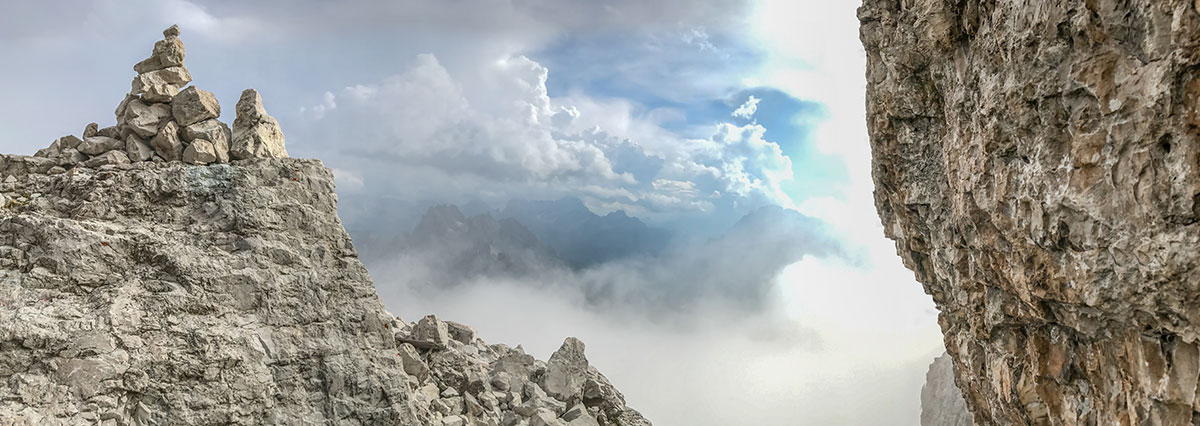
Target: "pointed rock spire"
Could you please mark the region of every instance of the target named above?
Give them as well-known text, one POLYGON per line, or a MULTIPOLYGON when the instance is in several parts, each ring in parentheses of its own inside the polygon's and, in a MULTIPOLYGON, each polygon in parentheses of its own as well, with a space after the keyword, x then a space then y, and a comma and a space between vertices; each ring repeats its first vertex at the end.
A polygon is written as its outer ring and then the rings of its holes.
POLYGON ((284 158, 288 157, 284 142, 284 136, 276 120, 267 114, 260 95, 255 89, 246 89, 242 94, 240 99, 236 106, 236 118, 234 122, 231 155, 233 159, 264 158, 284 158))

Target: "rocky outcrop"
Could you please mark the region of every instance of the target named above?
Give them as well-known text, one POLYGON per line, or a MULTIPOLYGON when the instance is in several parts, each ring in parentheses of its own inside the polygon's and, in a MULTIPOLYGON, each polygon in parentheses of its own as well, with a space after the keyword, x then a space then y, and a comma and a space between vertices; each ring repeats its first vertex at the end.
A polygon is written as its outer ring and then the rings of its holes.
MULTIPOLYGON (((172 97, 171 104, 147 102, 144 95, 129 95, 121 107, 138 118, 110 128, 85 127, 83 138, 65 136, 38 156, 0 155, 0 425, 347 425, 523 426, 650 425, 584 357, 582 343, 572 339, 545 364, 515 348, 484 343, 470 327, 431 316, 410 324, 386 312, 338 217, 333 175, 319 161, 283 158, 281 133, 252 94, 253 126, 270 125, 271 147, 243 159, 229 160, 230 129, 215 120, 220 113, 213 97, 188 87, 172 97), (556 387, 559 372, 569 372, 571 388, 556 387), (152 133, 151 143, 129 146, 152 133)), ((182 65, 183 49, 174 26, 152 56, 135 67, 143 73, 182 65)))
POLYGON ((972 426, 973 422, 971 415, 966 406, 961 392, 955 383, 955 373, 953 363, 948 354, 943 354, 935 359, 929 368, 921 393, 921 415, 920 422, 921 426, 972 426))
POLYGON ((867 56, 867 106, 877 206, 887 234, 941 311, 939 321, 968 406, 981 424, 1189 425, 1200 422, 1197 376, 1200 371, 1200 250, 1200 143, 1200 13, 1192 0, 1083 1, 866 0, 858 15, 867 56))

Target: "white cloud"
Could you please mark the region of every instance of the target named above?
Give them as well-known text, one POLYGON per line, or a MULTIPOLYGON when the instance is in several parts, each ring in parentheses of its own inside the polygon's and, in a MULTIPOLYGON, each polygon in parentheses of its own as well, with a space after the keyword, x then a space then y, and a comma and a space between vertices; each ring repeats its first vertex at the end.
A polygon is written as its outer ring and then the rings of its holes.
POLYGON ((747 119, 749 119, 756 113, 760 99, 752 95, 751 95, 744 104, 743 104, 731 113, 732 116, 747 119))
POLYGON ((550 71, 528 57, 516 56, 492 62, 486 69, 451 71, 432 54, 422 54, 408 70, 374 83, 359 83, 325 95, 321 103, 303 110, 321 118, 302 131, 306 139, 342 141, 334 147, 341 154, 339 168, 351 168, 365 175, 397 175, 399 169, 434 169, 453 178, 453 182, 430 181, 416 188, 401 181, 383 190, 396 195, 416 195, 415 190, 452 200, 482 192, 503 193, 510 197, 552 198, 560 194, 582 194, 592 205, 626 209, 633 213, 706 210, 715 201, 708 194, 724 194, 723 203, 742 206, 743 211, 764 204, 792 205, 780 185, 792 178, 791 161, 774 142, 765 139, 763 126, 719 124, 709 139, 688 138, 659 126, 653 118, 636 114, 639 107, 627 101, 598 100, 579 94, 565 99, 551 99, 546 86, 550 71), (686 190, 677 185, 655 185, 656 181, 681 182, 686 190), (593 118, 590 113, 621 102, 593 118), (459 75, 476 78, 467 85, 459 75))

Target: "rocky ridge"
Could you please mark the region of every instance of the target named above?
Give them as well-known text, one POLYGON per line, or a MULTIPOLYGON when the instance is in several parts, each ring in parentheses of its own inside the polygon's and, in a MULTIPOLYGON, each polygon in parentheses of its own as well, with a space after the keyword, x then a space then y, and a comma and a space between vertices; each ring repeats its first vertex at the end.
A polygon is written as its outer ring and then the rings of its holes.
POLYGON ((0 155, 0 426, 30 425, 459 425, 520 426, 650 425, 586 359, 583 343, 570 337, 547 362, 538 361, 519 348, 484 343, 470 327, 428 316, 410 324, 386 311, 339 218, 332 173, 315 160, 288 159, 278 123, 266 113, 256 91, 243 92, 233 130, 216 120, 220 110, 211 94, 191 87, 179 89, 191 76, 182 68, 184 52, 177 27, 171 27, 146 61, 139 62, 133 91, 118 108, 116 127, 87 126, 82 138, 64 137, 34 156, 0 155))
POLYGON ((1200 350, 1200 187, 1200 15, 1194 0, 1068 1, 1050 2, 954 0, 866 0, 858 13, 867 59, 867 117, 872 149, 876 204, 886 233, 941 311, 939 320, 960 388, 977 425, 1200 425, 1200 400, 1197 396, 1200 350))

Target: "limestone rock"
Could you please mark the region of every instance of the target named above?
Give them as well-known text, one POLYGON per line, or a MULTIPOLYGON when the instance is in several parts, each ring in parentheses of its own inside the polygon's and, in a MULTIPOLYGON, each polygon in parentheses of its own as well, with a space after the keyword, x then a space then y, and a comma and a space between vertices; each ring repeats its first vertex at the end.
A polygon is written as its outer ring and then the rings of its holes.
POLYGON ((209 141, 214 145, 216 152, 218 158, 216 162, 224 163, 229 161, 229 141, 231 137, 231 131, 229 127, 223 123, 215 119, 210 119, 204 121, 192 124, 182 129, 182 135, 185 142, 190 142, 196 139, 204 139, 209 141))
POLYGON ((0 420, 34 416, 47 420, 38 424, 292 424, 425 425, 410 404, 407 379, 396 357, 394 339, 382 324, 390 319, 337 217, 332 174, 316 160, 246 161, 234 166, 189 167, 182 163, 143 162, 101 170, 82 167, 63 175, 36 174, 24 165, 28 157, 0 156, 0 174, 18 173, 19 192, 44 194, 18 209, 0 209, 0 305, 22 309, 0 309, 0 331, 21 344, 0 350, 0 420), (44 297, 49 285, 56 289, 54 297, 44 297))
POLYGON ((159 131, 160 127, 172 116, 171 106, 166 104, 152 104, 148 105, 139 100, 135 99, 129 101, 125 109, 125 117, 124 121, 128 127, 136 133, 139 137, 148 138, 155 136, 159 131))
POLYGON ((147 143, 139 138, 135 135, 129 135, 126 140, 126 153, 131 162, 147 161, 151 159, 155 153, 154 149, 147 143))
POLYGON ((70 149, 76 149, 82 142, 82 140, 72 135, 68 135, 62 137, 55 141, 55 142, 61 150, 70 149))
POLYGON ((191 86, 181 91, 172 99, 171 108, 173 119, 181 126, 188 126, 203 121, 217 118, 220 114, 220 107, 216 98, 212 93, 191 86))
POLYGON ((125 150, 125 144, 123 141, 105 136, 93 136, 84 139, 82 143, 78 145, 77 149, 82 153, 88 155, 99 155, 112 150, 125 150))
POLYGON ((189 164, 202 165, 209 164, 217 161, 217 154, 212 142, 202 139, 194 139, 184 150, 182 156, 182 161, 189 164))
POLYGON ((178 37, 179 32, 177 27, 172 26, 175 30, 168 29, 164 31, 164 39, 157 42, 154 47, 151 56, 135 65, 134 70, 139 73, 144 73, 171 67, 182 66, 186 53, 184 45, 178 37))
POLYGON ((267 113, 258 92, 253 89, 246 89, 242 94, 236 106, 236 116, 233 127, 231 146, 231 158, 236 159, 261 158, 286 158, 288 155, 285 147, 283 134, 276 120, 267 113))
POLYGON ((895 240, 898 253, 939 307, 939 321, 966 404, 979 424, 1200 425, 1197 378, 1200 367, 1200 225, 1200 142, 1200 15, 1193 0, 1084 1, 866 0, 858 13, 867 63, 867 119, 872 151, 876 203, 886 235, 895 240))
POLYGON ((150 141, 150 145, 160 157, 167 161, 178 161, 182 159, 182 154, 184 149, 183 144, 178 135, 178 125, 173 121, 168 121, 150 141))
POLYGON ((921 392, 921 426, 973 426, 972 417, 966 406, 961 393, 954 381, 954 370, 953 363, 948 354, 943 354, 934 360, 926 375, 926 380, 921 392))
POLYGON ((410 335, 401 339, 403 342, 411 344, 416 347, 430 349, 445 349, 448 343, 449 335, 447 324, 433 315, 429 315, 424 317, 414 326, 410 335))
POLYGON ((571 401, 581 394, 589 365, 584 352, 584 344, 576 338, 568 338, 563 344, 551 357, 547 365, 542 385, 546 392, 551 396, 561 401, 571 401))
POLYGON ((87 155, 81 153, 75 149, 70 148, 62 150, 62 151, 59 157, 66 163, 71 164, 76 164, 81 163, 85 161, 89 158, 87 155))
POLYGON ((123 139, 123 136, 120 131, 118 127, 114 126, 107 126, 109 127, 100 128, 95 135, 107 137, 115 139, 123 139))
POLYGON ((467 325, 452 321, 446 321, 447 328, 450 338, 464 344, 471 344, 476 337, 476 331, 471 327, 467 325))
POLYGON ((176 66, 139 74, 135 77, 131 85, 131 94, 142 95, 144 100, 152 102, 168 102, 179 93, 180 87, 185 86, 192 80, 190 73, 185 67, 176 66))
POLYGON ((82 133, 82 137, 85 139, 97 135, 99 128, 97 123, 93 122, 87 125, 82 133))
POLYGON ((110 150, 112 151, 107 151, 83 162, 84 167, 96 168, 107 165, 122 165, 129 164, 130 160, 124 151, 120 150, 110 150))

